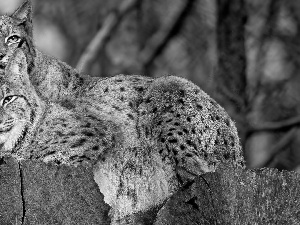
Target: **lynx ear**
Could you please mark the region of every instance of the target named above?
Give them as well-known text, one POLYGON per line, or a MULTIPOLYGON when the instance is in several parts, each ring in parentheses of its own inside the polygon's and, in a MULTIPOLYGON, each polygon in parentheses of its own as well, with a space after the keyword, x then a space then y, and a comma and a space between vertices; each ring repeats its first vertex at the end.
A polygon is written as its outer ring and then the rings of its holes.
POLYGON ((23 22, 27 21, 31 22, 32 20, 32 8, 31 1, 29 0, 25 0, 21 6, 12 14, 12 17, 18 19, 23 22))
POLYGON ((27 83, 28 78, 29 79, 28 75, 27 66, 27 62, 26 57, 22 50, 20 49, 16 49, 9 61, 5 69, 5 79, 7 79, 9 81, 20 81, 23 83, 27 83))

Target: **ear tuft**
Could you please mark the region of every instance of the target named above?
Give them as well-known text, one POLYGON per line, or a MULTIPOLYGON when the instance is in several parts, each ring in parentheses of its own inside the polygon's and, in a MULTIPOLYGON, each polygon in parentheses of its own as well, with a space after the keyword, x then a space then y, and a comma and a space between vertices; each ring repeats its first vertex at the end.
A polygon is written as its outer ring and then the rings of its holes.
POLYGON ((16 75, 27 74, 27 62, 26 57, 24 53, 21 49, 16 49, 12 56, 11 57, 5 69, 5 72, 6 76, 10 76, 7 78, 12 78, 12 76, 16 75))
POLYGON ((12 17, 18 19, 23 22, 26 21, 31 22, 32 20, 32 8, 31 1, 29 0, 25 0, 21 6, 12 14, 12 17))

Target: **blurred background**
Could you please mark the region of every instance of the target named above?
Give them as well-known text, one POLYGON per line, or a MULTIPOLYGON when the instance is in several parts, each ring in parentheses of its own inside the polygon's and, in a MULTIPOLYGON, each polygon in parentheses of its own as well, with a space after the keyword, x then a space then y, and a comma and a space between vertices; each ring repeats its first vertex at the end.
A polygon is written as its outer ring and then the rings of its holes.
MULTIPOLYGON (((193 81, 221 104, 235 121, 238 128, 248 168, 261 167, 272 167, 300 172, 300 103, 300 60, 299 56, 300 50, 300 1, 266 0, 109 0, 104 0, 33 0, 34 14, 34 40, 38 49, 64 61, 86 73, 94 76, 107 77, 122 73, 129 74, 140 74, 155 77, 170 74, 181 76, 193 81)), ((10 14, 20 5, 23 0, 0 0, 0 14, 10 14)))

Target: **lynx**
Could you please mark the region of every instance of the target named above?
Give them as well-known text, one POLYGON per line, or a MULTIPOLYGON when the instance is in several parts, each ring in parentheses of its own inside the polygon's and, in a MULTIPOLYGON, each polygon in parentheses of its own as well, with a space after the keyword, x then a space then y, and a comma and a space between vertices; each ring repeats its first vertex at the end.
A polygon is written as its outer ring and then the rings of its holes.
POLYGON ((0 111, 2 115, 0 123, 0 142, 3 146, 0 155, 12 155, 19 160, 32 159, 71 165, 87 164, 93 167, 94 179, 104 196, 104 200, 112 207, 112 216, 114 223, 127 216, 150 208, 160 204, 176 191, 181 186, 198 175, 215 170, 221 162, 232 160, 239 166, 244 167, 244 161, 235 125, 223 108, 197 86, 185 79, 174 76, 170 76, 154 79, 141 76, 130 76, 120 75, 104 79, 95 79, 82 75, 66 64, 43 54, 34 47, 32 39, 31 6, 29 0, 25 2, 12 16, 1 16, 0 23, 1 79, 1 94, 0 111))
POLYGON ((0 156, 11 155, 19 160, 30 159, 76 166, 82 164, 93 167, 94 178, 104 196, 104 200, 112 207, 112 216, 114 223, 131 214, 146 210, 160 204, 186 182, 203 173, 215 170, 218 164, 227 160, 234 160, 239 167, 244 165, 236 129, 233 123, 222 108, 199 88, 184 79, 170 76, 158 79, 154 81, 150 79, 141 86, 133 86, 134 82, 141 84, 139 76, 130 76, 131 81, 126 77, 119 76, 92 87, 98 90, 97 96, 106 95, 102 102, 96 105, 89 98, 63 104, 53 103, 42 99, 36 91, 29 78, 28 69, 25 54, 20 50, 16 50, 10 60, 0 81, 1 94, 0 107, 1 116, 0 127, 0 143, 2 147, 0 156), (114 104, 106 105, 111 98, 109 89, 120 89, 120 95, 113 98, 114 104), (141 91, 145 86, 147 90, 141 95, 141 91))

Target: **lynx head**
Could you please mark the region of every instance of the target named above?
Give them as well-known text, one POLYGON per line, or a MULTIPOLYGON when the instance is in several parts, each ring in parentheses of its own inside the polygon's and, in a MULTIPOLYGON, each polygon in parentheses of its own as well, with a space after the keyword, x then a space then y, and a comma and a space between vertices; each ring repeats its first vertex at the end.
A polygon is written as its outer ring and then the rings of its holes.
POLYGON ((18 147, 22 146, 36 123, 37 118, 42 114, 44 105, 38 96, 34 88, 30 82, 27 67, 26 58, 22 50, 16 49, 5 69, 5 76, 1 76, 0 87, 0 142, 3 146, 0 152, 11 152, 18 147))
MULTIPOLYGON (((32 40, 32 9, 30 0, 26 0, 11 16, 5 15, 0 17, 0 73, 4 74, 4 70, 10 58, 14 52, 17 48, 21 48, 25 53, 30 53, 31 55, 35 54, 33 47, 32 40)), ((30 62, 27 62, 31 65, 32 61, 31 57, 29 57, 30 62)))

